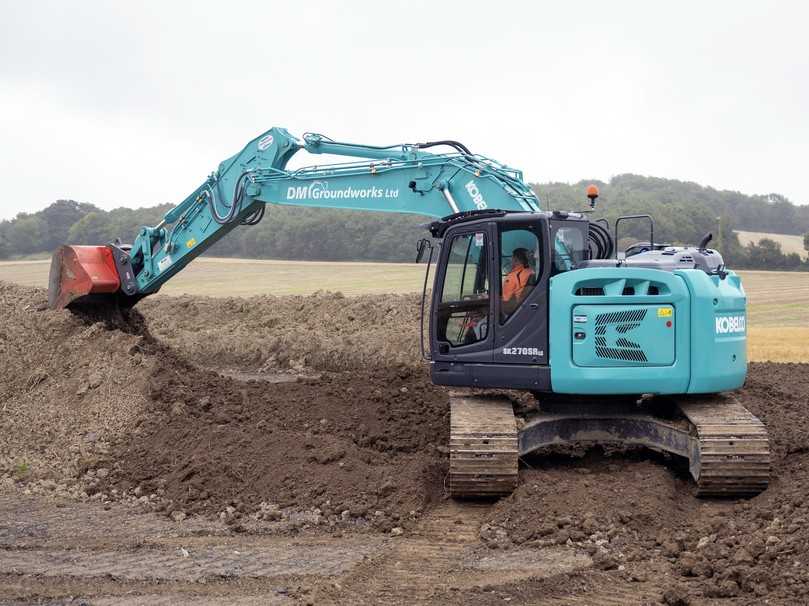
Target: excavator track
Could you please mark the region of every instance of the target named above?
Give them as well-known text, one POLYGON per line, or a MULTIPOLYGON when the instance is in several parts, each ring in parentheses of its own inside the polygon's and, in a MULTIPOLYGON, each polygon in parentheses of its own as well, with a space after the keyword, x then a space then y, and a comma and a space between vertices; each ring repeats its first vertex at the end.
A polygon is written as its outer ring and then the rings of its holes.
POLYGON ((497 397, 473 396, 452 393, 450 397, 451 416, 449 489, 452 497, 473 497, 500 496, 510 494, 516 487, 518 479, 518 434, 512 406, 509 400, 497 397))
POLYGON ((739 497, 756 495, 766 489, 770 474, 770 451, 767 431, 763 423, 751 413, 733 396, 718 396, 720 397, 681 401, 678 406, 692 425, 697 442, 694 455, 690 458, 691 472, 697 483, 697 495, 702 496, 727 496, 739 497))
POLYGON ((697 495, 707 497, 751 497, 767 489, 770 473, 770 451, 768 435, 764 424, 732 395, 678 398, 674 401, 681 414, 666 413, 660 416, 651 408, 640 408, 631 402, 618 406, 602 399, 586 400, 562 400, 563 405, 529 414, 518 431, 510 400, 501 397, 455 393, 450 394, 451 416, 450 457, 450 492, 453 497, 478 497, 509 495, 517 485, 519 457, 551 445, 598 445, 609 444, 638 445, 684 457, 689 461, 689 470, 695 481, 697 495))

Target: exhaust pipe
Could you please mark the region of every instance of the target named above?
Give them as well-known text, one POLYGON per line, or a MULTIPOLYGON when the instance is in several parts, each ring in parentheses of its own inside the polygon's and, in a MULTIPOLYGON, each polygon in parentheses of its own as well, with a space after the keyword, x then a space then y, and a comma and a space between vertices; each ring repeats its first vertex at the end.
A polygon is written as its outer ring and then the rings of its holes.
POLYGON ((708 231, 703 237, 697 246, 698 250, 705 250, 708 244, 712 239, 712 233, 708 231))

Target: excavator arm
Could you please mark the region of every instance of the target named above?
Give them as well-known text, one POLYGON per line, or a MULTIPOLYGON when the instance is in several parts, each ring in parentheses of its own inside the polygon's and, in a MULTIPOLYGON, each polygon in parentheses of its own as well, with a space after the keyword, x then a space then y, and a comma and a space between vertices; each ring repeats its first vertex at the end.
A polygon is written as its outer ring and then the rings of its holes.
POLYGON ((522 173, 481 155, 473 154, 459 142, 445 141, 380 147, 339 142, 317 134, 305 134, 302 141, 276 126, 250 141, 240 152, 223 161, 212 175, 174 208, 168 211, 157 226, 141 228, 131 248, 115 244, 104 246, 64 246, 55 253, 51 268, 49 304, 56 309, 74 302, 111 295, 127 305, 155 292, 191 261, 239 225, 254 225, 263 218, 266 204, 271 204, 418 214, 437 218, 465 211, 487 209, 540 211, 538 198, 522 179, 522 173), (314 166, 290 170, 286 168, 292 156, 299 152, 359 158, 353 162, 314 166), (427 149, 452 147, 451 153, 433 153, 427 149))

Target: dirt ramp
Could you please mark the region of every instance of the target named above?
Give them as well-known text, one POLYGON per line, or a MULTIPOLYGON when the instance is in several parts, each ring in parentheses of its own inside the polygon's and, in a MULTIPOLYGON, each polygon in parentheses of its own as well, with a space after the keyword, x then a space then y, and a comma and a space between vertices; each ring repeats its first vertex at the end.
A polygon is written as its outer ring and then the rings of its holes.
POLYGON ((167 502, 164 508, 189 513, 220 513, 230 507, 243 514, 255 512, 262 502, 281 508, 320 509, 323 516, 369 516, 380 510, 390 524, 441 495, 445 456, 438 450, 448 441, 448 410, 446 393, 432 386, 423 370, 380 367, 352 373, 331 373, 291 383, 271 383, 259 380, 243 382, 192 366, 172 356, 162 358, 150 378, 147 392, 150 402, 148 413, 133 435, 114 452, 117 460, 116 487, 124 490, 138 488, 138 493, 160 493, 167 502))

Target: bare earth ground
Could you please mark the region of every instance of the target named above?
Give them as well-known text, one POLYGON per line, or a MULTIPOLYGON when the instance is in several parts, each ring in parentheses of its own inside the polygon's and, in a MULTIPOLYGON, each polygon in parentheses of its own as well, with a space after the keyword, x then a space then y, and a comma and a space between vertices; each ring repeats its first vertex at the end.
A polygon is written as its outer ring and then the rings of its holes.
POLYGON ((253 298, 153 297, 128 315, 44 311, 44 291, 0 283, 0 603, 105 604, 797 604, 809 602, 808 410, 809 366, 800 364, 753 364, 741 399, 768 424, 774 449, 773 481, 766 493, 746 501, 698 500, 680 462, 644 451, 544 454, 525 461, 516 493, 497 502, 454 502, 445 498, 447 407, 446 392, 431 385, 417 354, 418 295, 344 297, 336 294, 253 298))

